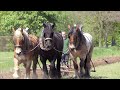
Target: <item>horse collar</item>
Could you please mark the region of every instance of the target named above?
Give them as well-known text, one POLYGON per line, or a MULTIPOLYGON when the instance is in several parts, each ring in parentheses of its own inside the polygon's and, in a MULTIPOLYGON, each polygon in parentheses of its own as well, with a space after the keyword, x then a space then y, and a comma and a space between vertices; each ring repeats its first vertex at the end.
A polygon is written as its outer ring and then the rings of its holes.
MULTIPOLYGON (((42 40, 42 38, 40 38, 39 42, 40 40, 40 48, 45 51, 48 51, 52 49, 48 49, 44 48, 42 40)), ((46 38, 45 40, 52 39, 50 38, 46 38)))

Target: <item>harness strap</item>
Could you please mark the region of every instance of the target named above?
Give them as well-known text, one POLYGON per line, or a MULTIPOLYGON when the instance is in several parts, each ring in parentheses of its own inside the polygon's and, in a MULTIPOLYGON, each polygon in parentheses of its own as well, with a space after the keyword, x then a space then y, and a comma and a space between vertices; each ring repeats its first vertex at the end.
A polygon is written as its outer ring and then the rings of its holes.
POLYGON ((45 40, 52 40, 52 38, 45 38, 45 40))
MULTIPOLYGON (((40 47, 41 49, 47 51, 49 51, 47 49, 43 47, 42 39, 41 38, 39 39, 40 47)), ((52 38, 46 38, 46 40, 50 39, 52 38)))

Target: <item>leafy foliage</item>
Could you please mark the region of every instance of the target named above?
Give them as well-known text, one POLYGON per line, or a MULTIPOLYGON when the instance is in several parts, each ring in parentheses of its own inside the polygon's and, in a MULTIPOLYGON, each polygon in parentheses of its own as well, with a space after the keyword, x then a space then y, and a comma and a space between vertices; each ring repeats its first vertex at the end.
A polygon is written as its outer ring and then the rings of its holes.
POLYGON ((31 34, 32 33, 38 36, 39 36, 43 28, 42 23, 45 22, 55 22, 56 26, 55 29, 57 32, 60 31, 64 31, 68 32, 67 24, 68 25, 79 24, 83 24, 83 31, 92 34, 94 40, 95 46, 103 47, 107 47, 112 45, 116 45, 120 46, 120 12, 114 11, 77 11, 0 11, 0 34, 1 36, 12 35, 12 30, 13 26, 15 28, 23 27, 24 28, 28 27, 31 34))

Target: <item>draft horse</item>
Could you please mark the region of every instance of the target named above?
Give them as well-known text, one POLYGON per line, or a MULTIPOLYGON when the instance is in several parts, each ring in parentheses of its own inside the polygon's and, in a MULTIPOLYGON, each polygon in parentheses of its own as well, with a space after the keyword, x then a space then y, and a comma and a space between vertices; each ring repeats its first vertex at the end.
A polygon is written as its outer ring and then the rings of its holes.
POLYGON ((70 30, 68 35, 69 41, 69 46, 70 56, 73 61, 73 64, 75 72, 75 78, 79 78, 84 77, 90 78, 90 70, 91 66, 90 63, 92 55, 94 45, 93 47, 93 41, 92 36, 88 33, 86 33, 82 32, 82 31, 79 25, 75 26, 77 27, 69 27, 69 31, 70 30), (78 69, 77 58, 78 56, 80 59, 80 65, 79 63, 80 69, 78 69), (78 71, 78 70, 80 70, 80 75, 78 71))
POLYGON ((48 79, 50 75, 50 78, 54 79, 58 78, 62 78, 61 77, 60 65, 61 59, 63 48, 63 40, 62 35, 57 32, 54 31, 54 29, 55 23, 43 23, 43 26, 44 28, 42 32, 42 36, 40 36, 39 41, 41 43, 40 46, 40 54, 39 52, 40 56, 40 59, 42 63, 43 67, 43 73, 44 71, 43 77, 44 79, 48 79), (46 63, 47 59, 48 61, 49 59, 50 65, 49 64, 50 68, 49 73, 48 70, 46 63), (56 61, 56 65, 55 63, 56 61))
POLYGON ((19 27, 16 31, 14 28, 13 32, 14 32, 13 38, 14 48, 14 71, 13 78, 17 79, 20 78, 20 70, 19 66, 22 62, 26 70, 25 78, 28 79, 30 78, 30 69, 32 61, 33 61, 33 77, 34 79, 37 78, 36 70, 36 66, 38 61, 38 50, 39 48, 37 46, 39 42, 39 41, 38 37, 35 36, 27 33, 24 29, 20 28, 19 27))

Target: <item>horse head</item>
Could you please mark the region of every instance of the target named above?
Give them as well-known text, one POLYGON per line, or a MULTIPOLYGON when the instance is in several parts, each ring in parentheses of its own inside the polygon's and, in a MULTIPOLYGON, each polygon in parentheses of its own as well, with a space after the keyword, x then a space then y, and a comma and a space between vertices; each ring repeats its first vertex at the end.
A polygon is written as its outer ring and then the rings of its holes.
POLYGON ((13 41, 15 48, 15 53, 18 55, 22 54, 23 51, 28 50, 29 46, 29 43, 28 34, 24 29, 20 28, 16 29, 17 30, 13 29, 14 34, 13 37, 13 41))
POLYGON ((43 37, 42 41, 43 39, 43 43, 44 49, 45 47, 48 51, 49 50, 53 48, 53 41, 54 33, 54 29, 55 23, 43 23, 43 27, 44 27, 42 34, 43 34, 42 39, 43 37))
POLYGON ((67 28, 70 30, 68 34, 69 42, 69 49, 72 51, 76 50, 75 51, 79 48, 81 42, 82 44, 83 40, 83 37, 81 29, 79 25, 78 24, 75 28, 74 26, 70 28, 70 26, 67 28))

